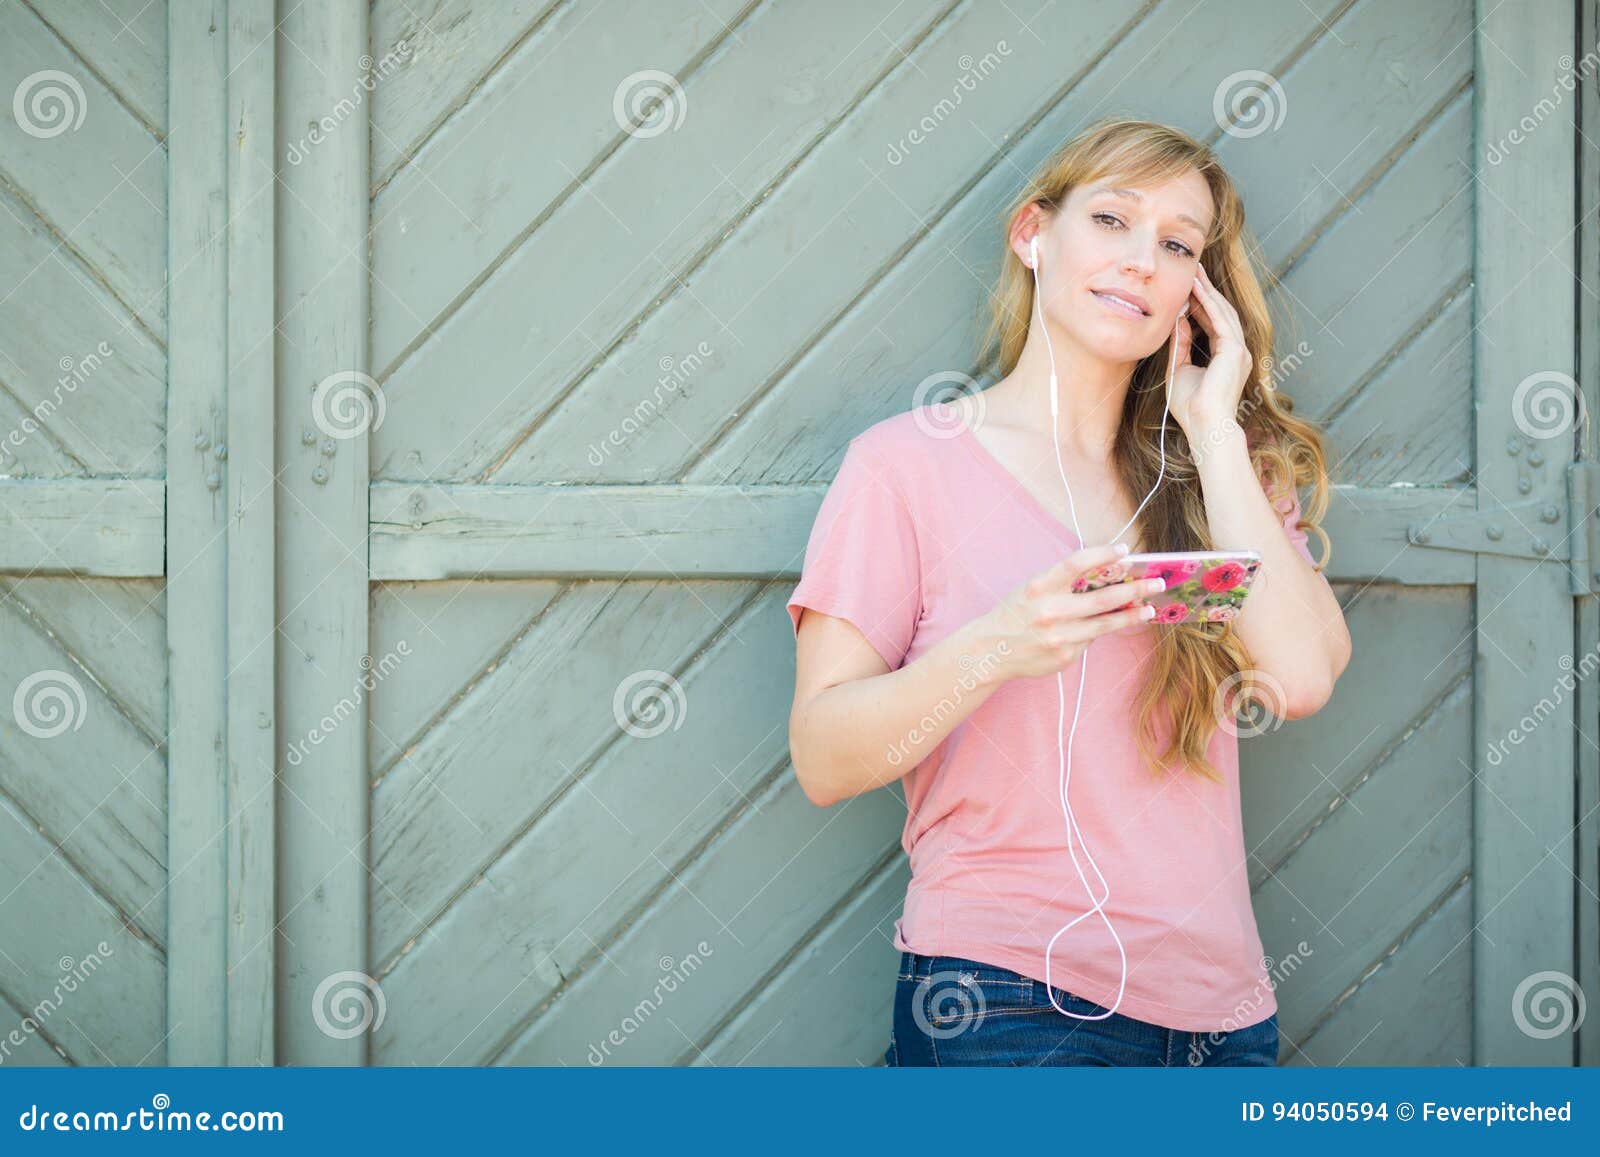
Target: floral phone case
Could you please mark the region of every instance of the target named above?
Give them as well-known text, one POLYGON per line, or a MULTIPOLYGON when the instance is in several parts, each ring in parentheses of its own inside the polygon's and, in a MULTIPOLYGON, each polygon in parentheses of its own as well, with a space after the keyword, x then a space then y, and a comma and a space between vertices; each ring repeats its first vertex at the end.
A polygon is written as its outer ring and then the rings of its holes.
POLYGON ((1237 616, 1259 571, 1260 555, 1253 551, 1205 551, 1201 552, 1156 552, 1131 554, 1080 576, 1070 589, 1080 593, 1117 583, 1157 577, 1166 579, 1167 590, 1151 594, 1147 600, 1157 609, 1152 624, 1231 620, 1237 616))

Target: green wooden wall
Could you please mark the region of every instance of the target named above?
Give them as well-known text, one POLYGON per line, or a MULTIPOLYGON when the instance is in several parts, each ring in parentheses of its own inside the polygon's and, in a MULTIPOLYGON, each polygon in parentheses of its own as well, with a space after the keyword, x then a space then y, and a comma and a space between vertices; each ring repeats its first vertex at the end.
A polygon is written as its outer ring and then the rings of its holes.
POLYGON ((1212 143, 1242 184, 1263 258, 1282 282, 1279 386, 1327 430, 1339 491, 1325 522, 1356 656, 1325 711, 1243 741, 1244 805, 1255 905, 1277 976, 1285 1064, 1564 1064, 1600 1061, 1597 1028, 1541 1032, 1545 996, 1582 984, 1596 1007, 1596 698, 1554 690, 1598 633, 1587 573, 1592 503, 1568 485, 1573 429, 1528 433, 1520 386, 1537 373, 1594 378, 1595 227, 1595 88, 1562 89, 1594 35, 1595 3, 1161 2, 400 0, 304 5, 258 0, 9 0, 0 6, 0 233, 0 655, 12 712, 0 715, 0 1064, 876 1064, 885 1049, 895 963, 890 937, 906 883, 898 788, 816 810, 795 784, 786 744, 794 660, 784 608, 820 496, 852 434, 913 404, 930 374, 994 375, 972 352, 997 250, 993 216, 1037 162, 1091 117, 1117 109, 1171 122, 1212 143))

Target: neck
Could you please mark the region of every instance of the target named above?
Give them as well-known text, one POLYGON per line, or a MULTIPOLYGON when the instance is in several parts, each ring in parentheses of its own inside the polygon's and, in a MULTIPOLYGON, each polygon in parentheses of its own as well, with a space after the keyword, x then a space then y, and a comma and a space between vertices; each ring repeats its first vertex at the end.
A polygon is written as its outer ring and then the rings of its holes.
MULTIPOLYGON (((1056 427, 1062 449, 1077 457, 1100 464, 1109 462, 1136 362, 1109 362, 1086 350, 1053 326, 1049 343, 1053 347, 1059 411, 1056 427)), ((1038 326, 1033 326, 1014 370, 1004 379, 1009 393, 1013 393, 1020 419, 1048 436, 1053 426, 1050 405, 1051 355, 1038 326)))

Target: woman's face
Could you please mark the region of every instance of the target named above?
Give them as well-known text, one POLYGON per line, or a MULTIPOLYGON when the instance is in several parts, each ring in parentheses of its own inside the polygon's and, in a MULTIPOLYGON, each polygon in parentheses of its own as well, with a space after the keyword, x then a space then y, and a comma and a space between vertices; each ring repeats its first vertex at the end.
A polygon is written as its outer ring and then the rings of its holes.
MULTIPOLYGON (((1215 209, 1208 184, 1198 172, 1191 170, 1165 184, 1135 187, 1111 178, 1075 187, 1058 213, 1038 217, 1039 282, 1044 312, 1055 326, 1110 361, 1135 361, 1152 353, 1173 333, 1180 309, 1190 298, 1201 249, 1215 209), (1131 299, 1138 309, 1131 310, 1111 298, 1131 299)), ((1029 227, 1022 228, 1013 243, 1025 263, 1029 262, 1029 227)))

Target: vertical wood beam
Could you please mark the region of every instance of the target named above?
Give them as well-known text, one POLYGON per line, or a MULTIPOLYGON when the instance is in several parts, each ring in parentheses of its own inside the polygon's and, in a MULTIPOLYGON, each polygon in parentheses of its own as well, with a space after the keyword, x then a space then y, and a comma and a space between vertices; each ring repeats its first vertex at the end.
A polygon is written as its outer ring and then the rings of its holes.
POLYGON ((169 691, 167 1006, 168 1065, 273 1064, 274 783, 274 579, 271 407, 273 384, 273 14, 270 0, 213 0, 169 8, 168 257, 169 346, 166 557, 169 691))
POLYGON ((359 409, 369 374, 367 237, 369 94, 360 83, 368 39, 368 4, 285 4, 279 31, 279 379, 277 418, 280 512, 280 682, 279 1063, 359 1066, 367 1061, 368 1032, 349 1033, 348 1016, 368 985, 367 702, 361 687, 368 644, 368 430, 344 426, 352 405, 359 409))
MULTIPOLYGON (((1576 808, 1578 822, 1576 916, 1577 967, 1588 1014, 1578 1030, 1578 1065, 1589 1067, 1600 1065, 1600 762, 1600 695, 1595 678, 1583 681, 1575 746, 1578 777, 1576 808)), ((1594 69, 1584 69, 1579 104, 1579 249, 1578 336, 1579 380, 1584 386, 1584 404, 1590 417, 1590 434, 1579 450, 1583 458, 1595 459, 1594 415, 1600 414, 1600 218, 1600 82, 1594 69)), ((1579 654, 1591 654, 1600 648, 1600 603, 1590 597, 1578 602, 1579 654)), ((1600 42, 1600 0, 1585 0, 1581 7, 1581 26, 1575 59, 1580 60, 1600 42)))
MULTIPOLYGON (((1546 562, 1478 553, 1474 730, 1473 972, 1475 1065, 1568 1065, 1575 1057, 1573 1033, 1543 1036, 1527 1031, 1537 989, 1554 989, 1539 973, 1574 975, 1574 696, 1559 687, 1576 658, 1573 610, 1565 567, 1546 562), (1541 699, 1551 711, 1529 726, 1541 699)), ((1519 386, 1536 373, 1576 374, 1575 93, 1563 92, 1558 79, 1571 67, 1577 32, 1574 5, 1496 6, 1494 0, 1477 0, 1475 14, 1475 158, 1474 385, 1479 509, 1545 497, 1559 510, 1565 507, 1565 470, 1574 450, 1575 422, 1558 437, 1529 437, 1533 406, 1514 402, 1519 386)), ((1508 522, 1504 533, 1532 538, 1542 531, 1508 522)))

